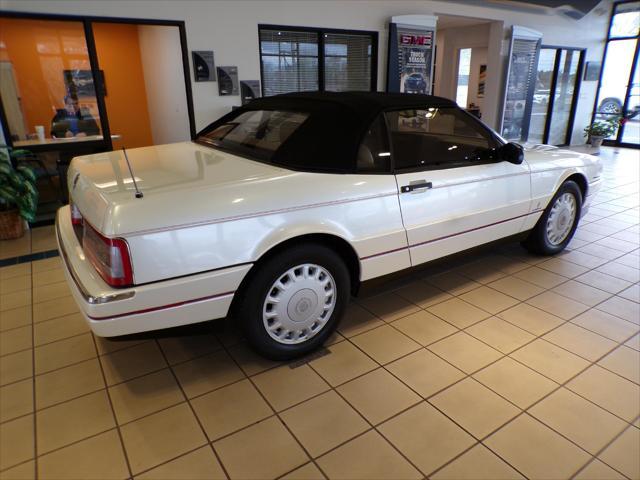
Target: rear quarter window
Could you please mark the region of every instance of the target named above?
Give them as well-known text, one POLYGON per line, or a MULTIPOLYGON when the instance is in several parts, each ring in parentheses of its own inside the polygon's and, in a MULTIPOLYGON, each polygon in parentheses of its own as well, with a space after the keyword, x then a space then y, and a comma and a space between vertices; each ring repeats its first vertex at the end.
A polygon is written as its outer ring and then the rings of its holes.
POLYGON ((198 141, 241 154, 249 154, 254 155, 264 160, 270 160, 273 155, 280 147, 309 117, 306 113, 273 110, 257 110, 244 112, 231 120, 218 126, 212 130, 199 136, 198 141))

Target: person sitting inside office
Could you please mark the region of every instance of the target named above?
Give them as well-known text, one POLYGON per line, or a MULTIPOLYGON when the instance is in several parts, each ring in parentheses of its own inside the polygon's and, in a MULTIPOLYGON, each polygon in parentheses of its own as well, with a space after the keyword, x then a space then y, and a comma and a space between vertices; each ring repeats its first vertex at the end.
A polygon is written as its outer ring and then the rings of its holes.
POLYGON ((51 137, 57 138, 81 137, 95 135, 100 135, 100 130, 98 124, 88 110, 80 108, 77 98, 67 94, 64 99, 65 109, 58 109, 51 123, 51 137))

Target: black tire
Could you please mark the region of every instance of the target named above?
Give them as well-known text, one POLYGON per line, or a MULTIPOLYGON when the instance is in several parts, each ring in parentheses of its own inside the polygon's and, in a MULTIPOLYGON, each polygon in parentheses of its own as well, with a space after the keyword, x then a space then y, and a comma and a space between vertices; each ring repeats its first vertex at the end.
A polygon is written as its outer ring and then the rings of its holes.
POLYGON ((526 249, 533 253, 541 255, 554 255, 564 250, 571 240, 578 225, 581 214, 582 200, 582 193, 579 186, 573 181, 569 180, 563 183, 551 200, 538 221, 523 244, 526 249), (573 196, 575 201, 575 215, 570 230, 562 242, 555 243, 550 240, 547 231, 547 224, 554 205, 558 198, 565 194, 569 194, 573 196))
POLYGON ((322 346, 336 328, 350 299, 350 274, 341 257, 330 248, 316 243, 304 243, 284 250, 256 265, 249 278, 244 282, 239 293, 234 302, 234 315, 251 346, 262 355, 273 360, 288 360, 305 355, 322 346), (335 303, 332 312, 318 332, 306 340, 296 344, 287 344, 277 341, 268 333, 263 320, 263 310, 267 296, 278 279, 290 269, 304 264, 311 264, 321 267, 329 273, 334 280, 335 303))

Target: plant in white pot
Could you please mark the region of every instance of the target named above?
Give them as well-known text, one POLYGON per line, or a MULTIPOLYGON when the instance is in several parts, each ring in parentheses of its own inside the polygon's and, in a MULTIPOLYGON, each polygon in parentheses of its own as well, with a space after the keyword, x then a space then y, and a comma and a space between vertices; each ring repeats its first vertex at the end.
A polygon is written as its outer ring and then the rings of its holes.
POLYGON ((6 150, 0 150, 0 240, 5 240, 19 238, 24 234, 24 221, 34 221, 38 200, 38 192, 36 188, 36 175, 31 167, 24 165, 15 166, 11 161, 11 157, 19 157, 22 152, 16 150, 8 154, 6 150))
POLYGON ((619 123, 619 118, 614 118, 612 119, 595 121, 584 129, 584 136, 587 137, 592 147, 598 151, 604 139, 616 133, 619 123))

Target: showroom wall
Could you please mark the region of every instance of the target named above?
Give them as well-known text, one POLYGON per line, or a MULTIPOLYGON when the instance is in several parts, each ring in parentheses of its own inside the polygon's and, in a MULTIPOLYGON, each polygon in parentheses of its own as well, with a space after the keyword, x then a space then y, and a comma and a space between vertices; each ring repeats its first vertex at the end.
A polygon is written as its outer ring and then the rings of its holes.
MULTIPOLYGON (((474 54, 476 58, 476 64, 479 58, 477 52, 479 48, 484 49, 485 65, 489 41, 491 23, 485 23, 477 25, 448 28, 437 31, 438 62, 441 66, 436 73, 436 94, 455 99, 457 86, 456 82, 459 57, 459 49, 472 47, 471 72, 473 75, 474 61, 474 54)), ((472 102, 476 103, 471 94, 472 89, 470 80, 468 103, 472 102)), ((494 47, 500 50, 501 44, 494 47)))
POLYGON ((147 102, 147 93, 144 80, 145 76, 142 65, 140 47, 138 39, 138 26, 130 24, 95 23, 93 27, 95 42, 101 70, 103 71, 107 94, 105 100, 111 131, 121 135, 121 140, 113 140, 113 149, 119 149, 123 147, 132 148, 151 145, 153 142, 151 133, 149 112, 147 102))
MULTIPOLYGON (((270 24, 352 29, 377 30, 379 34, 378 88, 382 90, 385 86, 388 22, 392 15, 414 14, 459 15, 503 22, 501 31, 492 30, 490 37, 502 40, 496 68, 488 71, 485 105, 490 101, 497 110, 501 105, 509 34, 511 25, 522 25, 542 32, 544 44, 587 48, 586 61, 601 61, 612 1, 604 0, 586 16, 577 21, 559 13, 550 14, 544 8, 508 3, 494 3, 472 0, 468 2, 419 0, 371 1, 364 6, 364 2, 356 0, 333 2, 314 0, 299 2, 265 0, 261 1, 215 1, 148 2, 143 0, 131 0, 126 3, 86 0, 80 3, 73 0, 2 0, 2 8, 9 10, 65 14, 185 20, 189 50, 214 50, 216 65, 238 65, 240 79, 252 80, 260 78, 257 25, 261 23, 270 24)), ((194 83, 193 87, 196 126, 198 130, 240 103, 239 97, 218 97, 216 83, 194 83)), ((590 119, 597 85, 594 81, 582 83, 572 143, 583 142, 581 131, 590 119)), ((499 115, 491 115, 484 118, 495 127, 499 121, 499 115)), ((492 68, 492 59, 488 58, 488 69, 492 68)))
MULTIPOLYGON (((137 25, 138 30, 141 56, 145 82, 153 143, 157 145, 188 140, 190 136, 188 112, 184 82, 184 77, 179 34, 179 28, 171 26, 137 25)), ((198 101, 196 97, 194 104, 198 101)))

